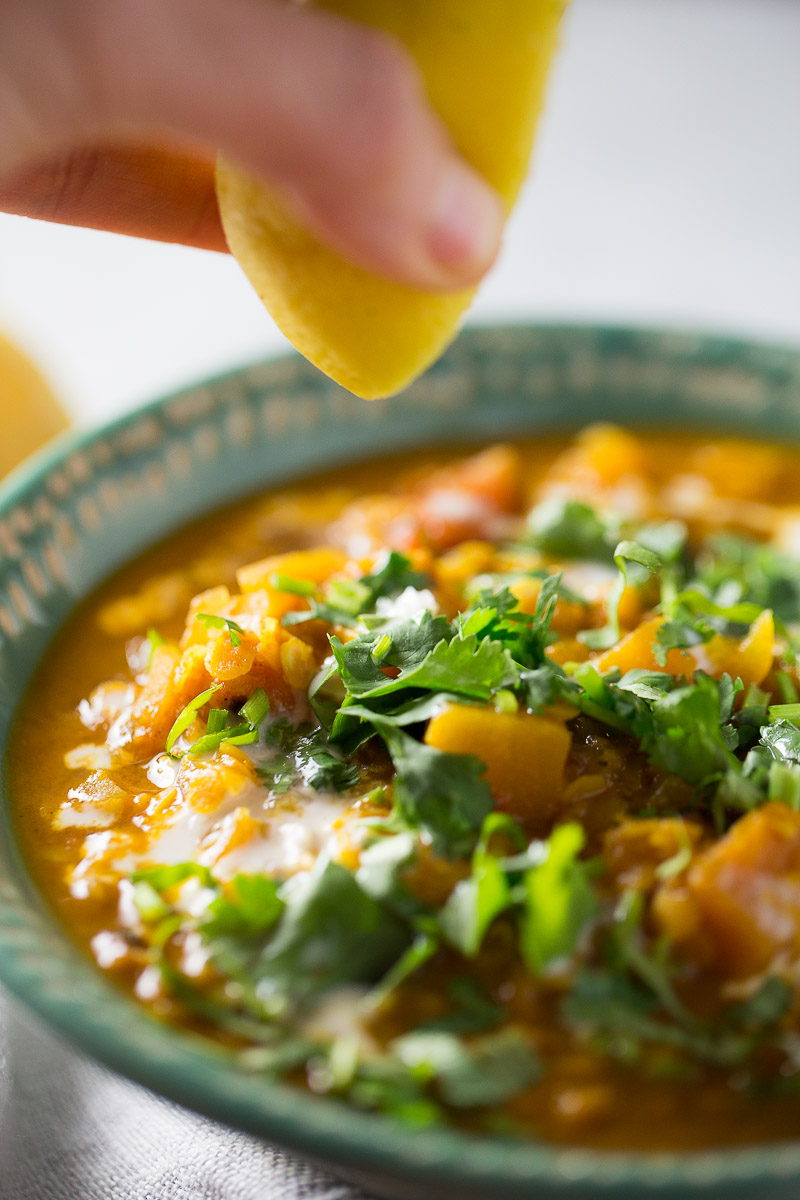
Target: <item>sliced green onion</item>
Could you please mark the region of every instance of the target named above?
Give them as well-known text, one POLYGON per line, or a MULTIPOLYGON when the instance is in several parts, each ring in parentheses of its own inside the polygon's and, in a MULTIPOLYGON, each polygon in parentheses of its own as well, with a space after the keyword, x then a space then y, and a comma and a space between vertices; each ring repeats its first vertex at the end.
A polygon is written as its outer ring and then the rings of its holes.
POLYGON ((193 722, 198 712, 212 697, 218 691, 222 685, 217 683, 194 698, 181 712, 174 723, 167 737, 165 748, 167 753, 171 753, 172 748, 179 737, 193 722))
POLYGON ((770 765, 768 791, 768 800, 781 802, 796 811, 800 810, 800 771, 788 764, 779 762, 774 762, 770 765))
POLYGON ((229 714, 228 710, 219 708, 212 708, 209 713, 206 731, 207 735, 215 734, 225 729, 226 727, 229 714))
POLYGON ((228 736, 224 737, 224 743, 235 746, 252 744, 258 741, 258 731, 254 729, 248 729, 245 733, 237 734, 235 730, 231 730, 228 736))
POLYGON ((370 589, 367 585, 357 580, 335 580, 329 584, 325 590, 325 599, 328 604, 354 617, 370 603, 372 596, 370 589))
POLYGON ((492 700, 495 710, 502 713, 516 713, 519 709, 519 705, 517 699, 510 690, 503 689, 495 693, 492 700))
POLYGON ((170 911, 169 907, 155 888, 148 882, 142 880, 133 884, 133 901, 139 915, 144 922, 153 923, 168 915, 170 911))
POLYGON ((681 829, 680 844, 679 849, 669 858, 659 863, 655 870, 656 877, 662 882, 666 882, 674 878, 684 870, 691 862, 693 850, 691 841, 685 829, 681 829))
POLYGON ((230 637, 231 645, 236 649, 240 644, 245 632, 243 628, 234 621, 215 614, 198 613, 195 617, 208 627, 220 628, 228 631, 230 637))
POLYGON ((257 729, 269 713, 270 709, 270 700, 265 692, 259 688, 254 691, 240 710, 239 714, 248 724, 253 729, 257 729))
POLYGON ((780 670, 775 673, 774 679, 782 700, 785 704, 792 704, 797 703, 800 698, 796 685, 789 675, 784 670, 780 670))
POLYGON ((775 722, 781 720, 787 720, 796 724, 800 724, 800 703, 786 703, 788 704, 774 705, 770 706, 768 711, 771 722, 775 722))
POLYGON ((247 724, 239 724, 203 736, 189 748, 189 753, 193 756, 198 756, 208 753, 212 753, 220 747, 223 742, 229 742, 235 737, 253 732, 247 724))
POLYGON ((384 634, 377 641, 371 653, 371 656, 374 662, 379 663, 383 661, 391 650, 392 644, 392 637, 388 634, 384 634))
POLYGON ((275 572, 269 576, 269 584, 277 590, 300 596, 309 597, 314 596, 318 586, 312 581, 289 576, 275 572))

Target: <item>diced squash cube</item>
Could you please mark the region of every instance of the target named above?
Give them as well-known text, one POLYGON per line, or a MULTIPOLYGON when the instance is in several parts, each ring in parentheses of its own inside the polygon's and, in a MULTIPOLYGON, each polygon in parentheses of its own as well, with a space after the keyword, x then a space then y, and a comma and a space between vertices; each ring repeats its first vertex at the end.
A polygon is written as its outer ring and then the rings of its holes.
POLYGON ((740 676, 746 688, 752 684, 759 685, 771 671, 774 658, 775 629, 773 613, 765 609, 753 624, 745 637, 740 641, 715 635, 705 646, 697 647, 694 652, 700 666, 710 674, 718 677, 726 672, 734 678, 740 676))
POLYGON ((294 688, 306 689, 316 673, 318 666, 312 647, 297 637, 290 636, 280 645, 280 661, 283 674, 287 682, 294 688))
POLYGON ((800 953, 800 814, 780 803, 770 803, 742 817, 724 837, 696 858, 684 882, 663 885, 656 897, 653 913, 662 928, 683 954, 730 977, 743 978, 765 971, 777 954, 795 957, 800 953))
POLYGON ((673 675, 690 677, 697 668, 717 678, 726 672, 734 678, 740 677, 745 687, 763 682, 773 664, 775 632, 773 614, 764 609, 741 642, 717 634, 707 643, 683 650, 673 649, 668 652, 665 665, 661 666, 656 660, 653 647, 657 632, 665 619, 659 616, 648 618, 616 645, 593 659, 593 664, 601 673, 616 667, 624 674, 634 668, 666 672, 673 675))
POLYGON ((333 547, 324 546, 313 549, 269 556, 257 562, 246 565, 237 571, 237 582, 242 592, 265 591, 270 598, 270 615, 279 618, 289 612, 306 606, 303 598, 274 586, 272 579, 275 575, 309 582, 320 585, 345 566, 347 558, 344 552, 333 547))
POLYGON ((718 495, 744 500, 765 500, 771 497, 784 467, 784 456, 779 448, 766 445, 757 445, 748 440, 727 439, 705 444, 696 449, 690 458, 690 469, 709 481, 718 495))
POLYGON ((500 712, 488 707, 450 704, 430 721, 425 736, 426 744, 443 751, 477 756, 486 766, 486 778, 500 807, 523 818, 545 818, 555 814, 562 793, 564 769, 572 738, 563 723, 530 714, 500 712))
POLYGON ((575 452, 594 472, 603 484, 614 484, 627 476, 647 474, 643 445, 634 435, 614 425, 599 423, 588 427, 576 439, 575 452))

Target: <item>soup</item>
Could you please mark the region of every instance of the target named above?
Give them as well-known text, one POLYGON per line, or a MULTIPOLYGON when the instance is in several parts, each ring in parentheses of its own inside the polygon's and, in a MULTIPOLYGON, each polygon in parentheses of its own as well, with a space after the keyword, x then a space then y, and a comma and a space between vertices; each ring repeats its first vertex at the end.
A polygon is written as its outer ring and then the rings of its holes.
POLYGON ((439 453, 357 467, 243 504, 198 523, 128 567, 85 604, 55 643, 18 714, 8 769, 18 831, 32 873, 64 923, 103 969, 155 1015, 224 1044, 245 1070, 283 1079, 416 1127, 449 1121, 479 1132, 601 1147, 679 1148, 786 1139, 800 1134, 798 1003, 800 925, 800 457, 795 449, 702 436, 640 435, 598 424, 575 437, 494 446, 465 457, 439 453))

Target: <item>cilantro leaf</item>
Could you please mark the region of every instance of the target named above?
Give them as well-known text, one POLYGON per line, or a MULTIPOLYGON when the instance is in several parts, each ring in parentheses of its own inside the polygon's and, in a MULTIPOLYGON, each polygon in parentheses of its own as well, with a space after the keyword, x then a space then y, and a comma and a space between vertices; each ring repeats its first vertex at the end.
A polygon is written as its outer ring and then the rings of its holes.
POLYGON ((269 876, 240 874, 234 877, 227 889, 210 902, 198 927, 205 938, 228 936, 252 937, 262 934, 273 926, 280 916, 284 906, 278 892, 279 884, 269 876))
POLYGON ((357 786, 361 774, 358 764, 340 757, 331 745, 327 732, 321 727, 313 727, 307 723, 294 726, 284 719, 273 724, 266 732, 266 743, 277 747, 279 752, 275 759, 259 765, 256 769, 262 781, 276 793, 281 794, 293 785, 302 784, 321 791, 341 792, 357 786))
POLYGON ((800 729, 789 720, 780 719, 761 729, 761 743, 766 747, 773 758, 780 762, 796 765, 800 765, 800 729))
POLYGON ((618 569, 619 574, 607 597, 607 624, 603 628, 595 630, 584 630, 579 635, 579 639, 590 648, 597 650, 606 649, 616 644, 620 638, 619 608, 625 588, 628 583, 628 564, 632 563, 641 567, 650 575, 657 574, 662 566, 661 560, 655 553, 638 543, 630 540, 625 540, 618 543, 614 551, 614 561, 618 569))
MULTIPOLYGON (((446 692, 480 701, 488 701, 494 692, 516 683, 520 673, 503 645, 487 640, 479 641, 475 635, 441 641, 430 650, 421 662, 405 665, 395 679, 388 679, 382 675, 380 682, 368 688, 360 683, 351 692, 363 701, 392 694, 408 688, 419 688, 439 692, 446 692)), ((393 647, 384 659, 389 663, 406 657, 395 652, 393 647)))
POLYGON ((547 842, 537 844, 540 860, 526 871, 523 882, 525 907, 520 932, 520 944, 525 963, 534 974, 539 974, 554 962, 567 956, 573 952, 582 933, 598 913, 598 903, 590 882, 592 870, 590 865, 577 859, 585 841, 583 830, 578 824, 571 823, 557 827, 547 842))
POLYGON ((693 784, 701 784, 730 770, 741 771, 740 764, 728 746, 720 722, 720 692, 718 682, 699 671, 695 673, 693 684, 680 687, 654 700, 648 710, 639 713, 633 724, 644 751, 654 764, 693 784))
POLYGON ((461 636, 477 635, 480 639, 489 639, 504 645, 513 661, 524 668, 533 669, 549 664, 545 651, 551 640, 550 628, 561 586, 561 575, 557 574, 544 578, 533 614, 522 612, 517 599, 507 587, 497 592, 479 591, 470 608, 458 618, 461 636))
POLYGON ((619 529, 614 518, 604 516, 585 502, 573 499, 548 499, 536 506, 528 516, 529 539, 536 548, 552 558, 565 560, 580 559, 602 562, 612 562, 613 548, 618 539, 619 529))
MULTIPOLYGON (((668 652, 674 649, 685 650, 704 643, 711 639, 714 631, 703 621, 696 623, 689 620, 673 620, 665 620, 657 630, 653 647, 655 660, 662 666, 666 665, 668 652)), ((687 656, 687 669, 693 666, 692 660, 687 656)))
POLYGON ((411 939, 407 925, 362 889, 353 874, 337 863, 320 860, 311 872, 294 876, 281 890, 280 896, 285 908, 274 933, 262 948, 245 963, 245 969, 260 997, 299 1001, 346 983, 371 983, 379 980, 403 952, 411 939))
POLYGON ((312 598, 309 609, 286 614, 283 618, 283 624, 288 626, 314 619, 321 619, 330 624, 349 626, 355 625, 360 615, 373 611, 378 599, 397 595, 409 587, 424 588, 431 584, 428 576, 413 569, 409 558, 396 551, 389 551, 379 559, 372 571, 356 580, 333 580, 324 587, 322 598, 312 598))
POLYGON ((513 1028, 506 1028, 466 1044, 452 1034, 437 1032, 420 1032, 409 1034, 392 1042, 392 1049, 402 1063, 418 1073, 433 1080, 443 1101, 453 1107, 462 1108, 495 1105, 502 1103, 538 1081, 542 1075, 542 1066, 534 1047, 524 1034, 513 1028))
POLYGON ((502 814, 492 812, 484 821, 481 836, 472 858, 470 875, 457 883, 438 915, 438 924, 446 940, 468 958, 476 955, 488 929, 496 917, 512 903, 513 897, 502 861, 489 851, 489 842, 495 833, 509 833, 518 842, 523 836, 516 822, 502 814))
POLYGON ((699 558, 698 579, 713 596, 724 590, 732 600, 750 602, 760 609, 770 608, 781 623, 790 624, 800 620, 800 560, 773 546, 729 533, 724 533, 708 540, 699 558))
POLYGON ((487 783, 481 778, 485 769, 482 763, 473 756, 443 752, 418 742, 390 723, 375 715, 371 722, 387 745, 397 773, 394 783, 395 812, 409 827, 422 829, 430 834, 436 851, 449 856, 469 853, 474 846, 484 819, 492 808, 492 797, 487 783))

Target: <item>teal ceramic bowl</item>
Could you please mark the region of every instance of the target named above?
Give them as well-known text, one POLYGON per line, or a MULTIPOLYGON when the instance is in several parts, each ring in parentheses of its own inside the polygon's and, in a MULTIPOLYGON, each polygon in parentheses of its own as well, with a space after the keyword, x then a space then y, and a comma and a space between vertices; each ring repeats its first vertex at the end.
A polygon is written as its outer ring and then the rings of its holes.
MULTIPOLYGON (((466 332, 436 367, 400 399, 366 404, 338 388, 296 356, 251 366, 167 398, 97 431, 69 436, 16 472, 0 491, 0 741, 5 744, 15 707, 53 634, 81 600, 116 567, 189 519, 255 489, 272 487, 316 469, 418 446, 565 430, 602 417, 636 426, 695 427, 800 441, 800 352, 695 335, 591 328, 517 327, 466 332)), ((385 1196, 506 1200, 524 1197, 594 1200, 638 1196, 794 1200, 800 1192, 800 1143, 692 1154, 601 1153, 485 1140, 448 1131, 412 1132, 323 1099, 244 1075, 218 1050, 156 1022, 112 986, 72 943, 38 896, 20 859, 4 796, 0 822, 0 981, 83 1050, 130 1078, 180 1103, 325 1164, 385 1196)))

